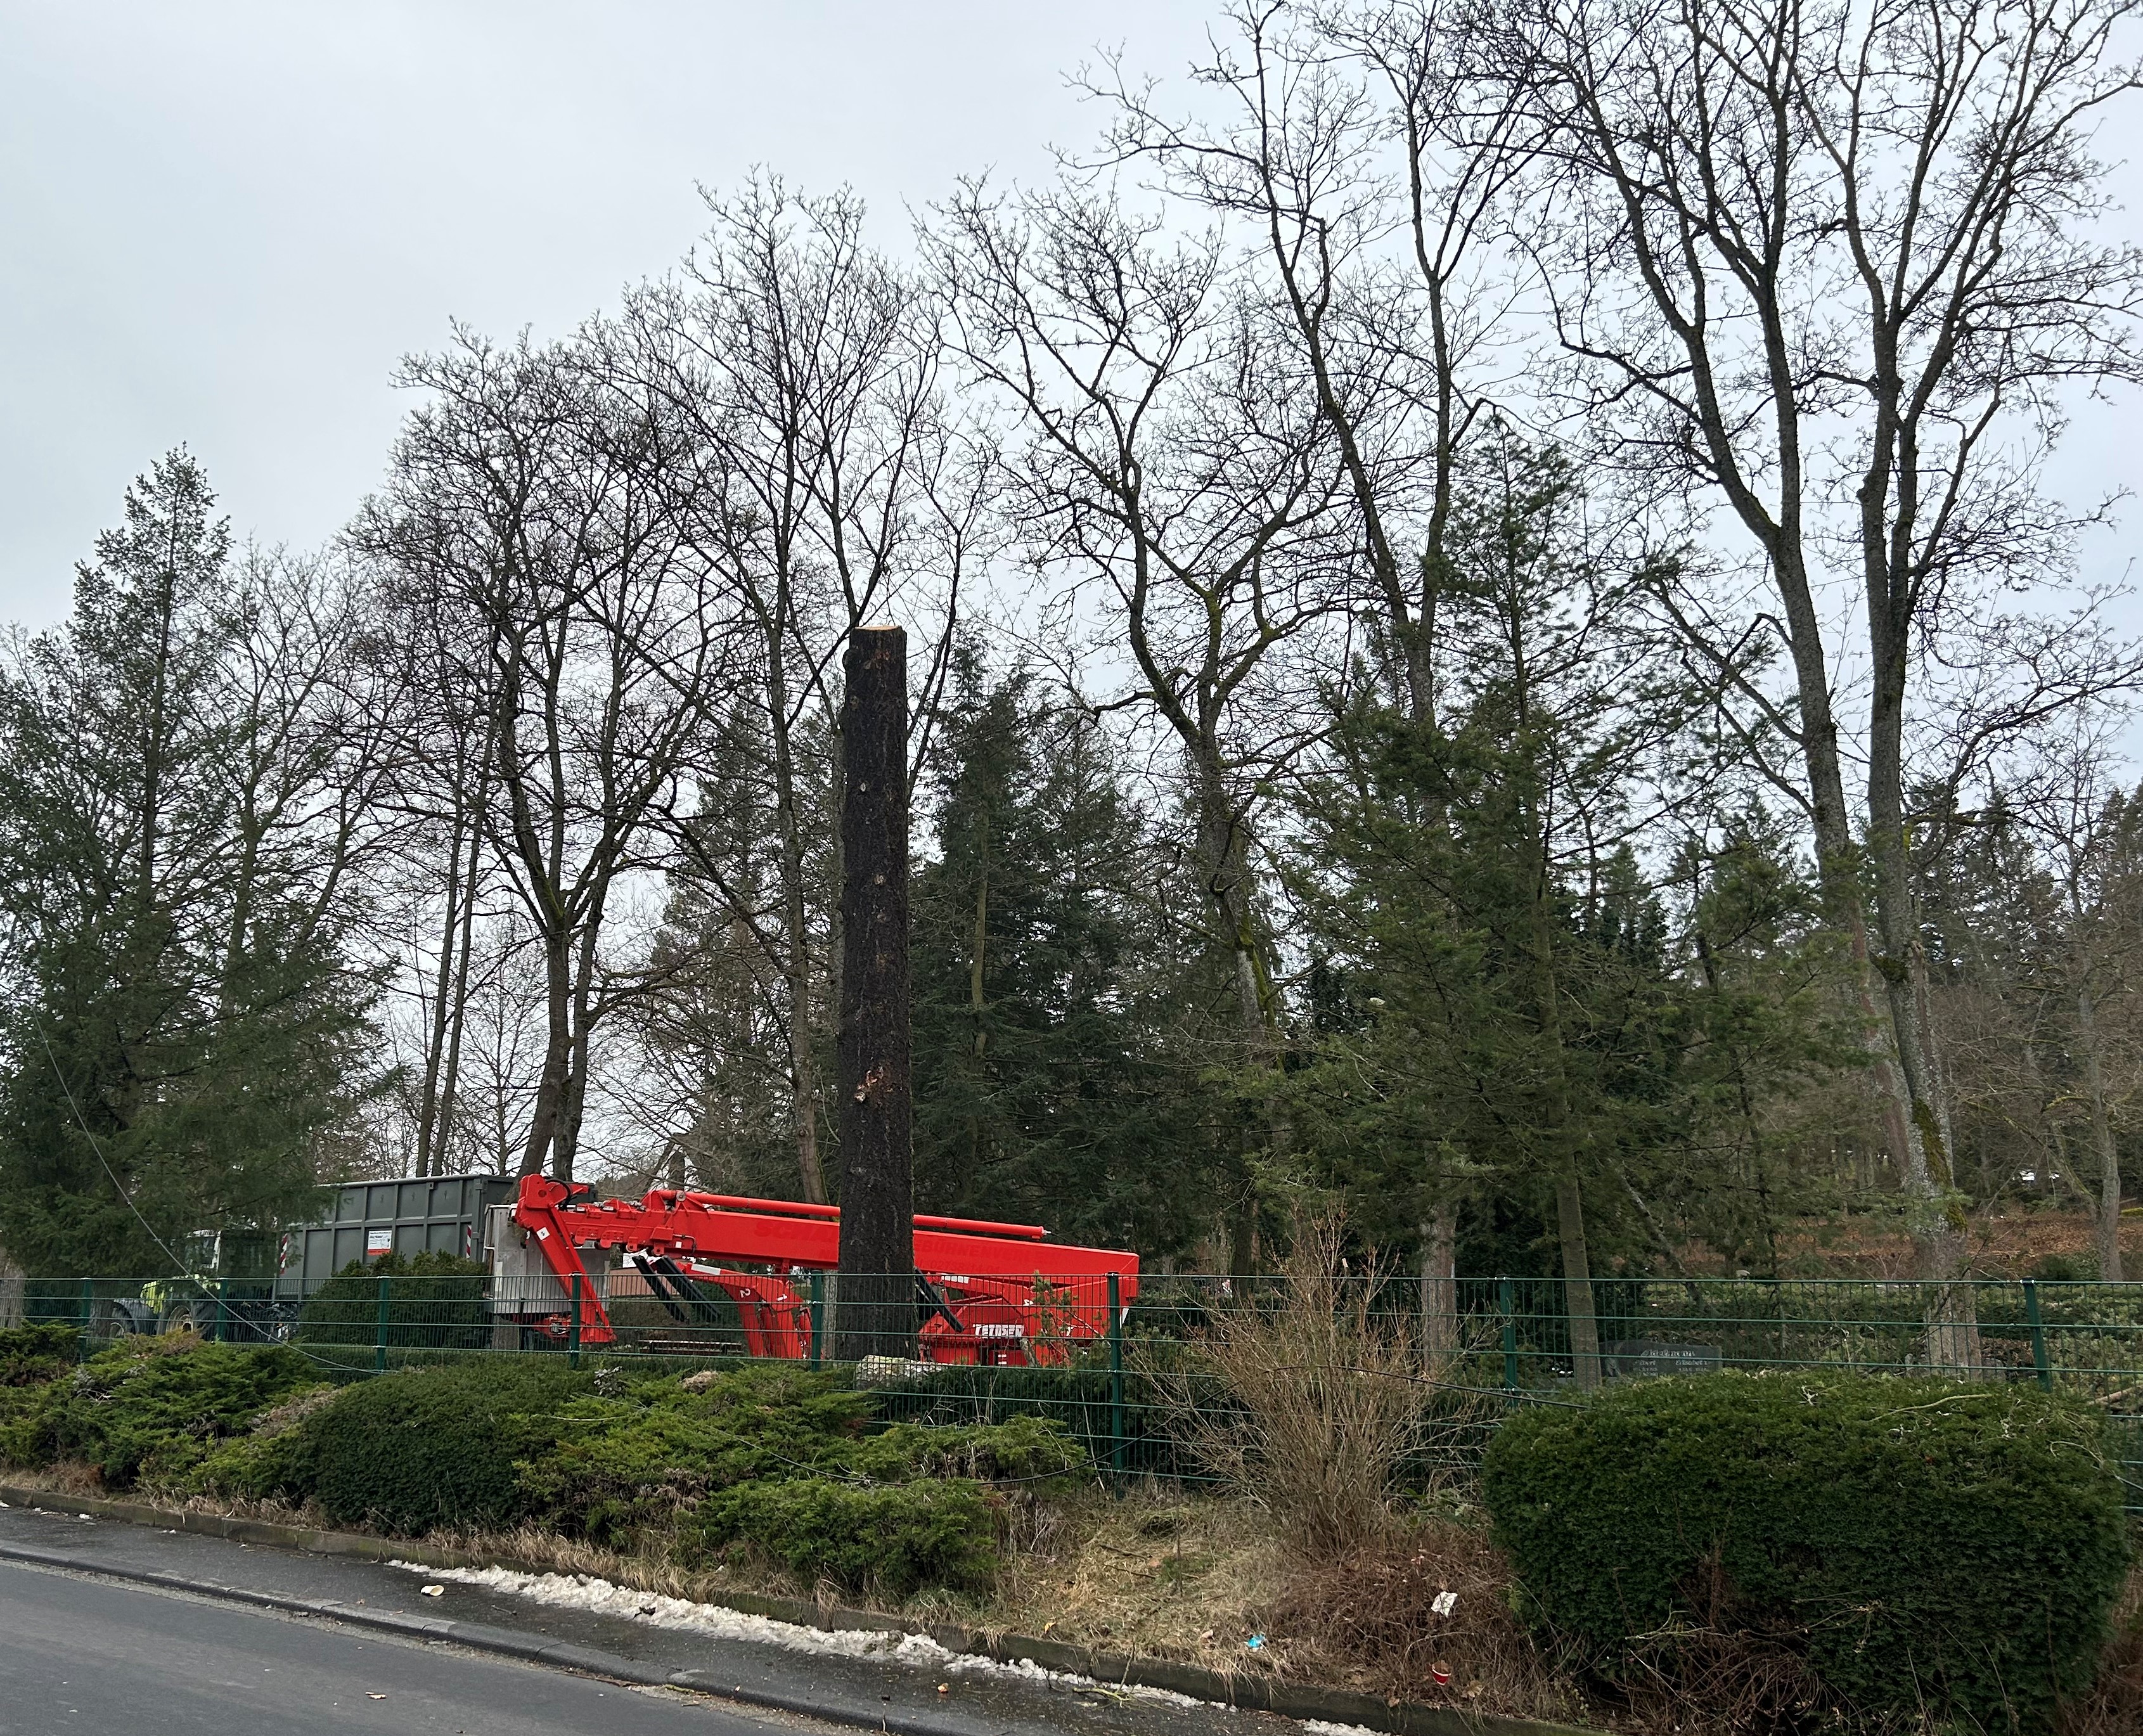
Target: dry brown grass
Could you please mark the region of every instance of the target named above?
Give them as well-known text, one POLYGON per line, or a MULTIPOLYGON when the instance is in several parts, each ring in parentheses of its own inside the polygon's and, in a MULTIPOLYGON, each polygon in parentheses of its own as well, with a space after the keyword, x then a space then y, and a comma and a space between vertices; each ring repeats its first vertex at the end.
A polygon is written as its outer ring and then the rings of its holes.
MULTIPOLYGON (((1967 1269, 1976 1276, 2030 1276, 2037 1263, 2049 1255, 2075 1259, 2095 1254, 2096 1229, 2092 1216, 2081 1210, 2003 1202, 1974 1213, 1966 1229, 1967 1269)), ((1779 1239, 1789 1273, 1879 1279, 1910 1279, 1918 1270, 1914 1245, 1907 1234, 1891 1219, 1849 1217, 1824 1223, 1797 1225, 1779 1239)), ((2125 1215, 2120 1232, 2125 1263, 2143 1262, 2143 1215, 2125 1215)), ((1681 1249, 1682 1260, 1693 1273, 1723 1274, 1724 1261, 1700 1244, 1681 1249)))
POLYGON ((1431 1516, 1342 1555, 1294 1565, 1272 1607, 1271 1622, 1301 1664, 1320 1678, 1390 1696, 1483 1712, 1576 1721, 1586 1714, 1579 1691, 1520 1624, 1510 1608, 1508 1564, 1486 1536, 1470 1526, 1431 1516), (1436 1613, 1435 1601, 1444 1592, 1457 1598, 1448 1615, 1436 1613))
MULTIPOLYGON (((697 1601, 716 1600, 725 1592, 748 1591, 764 1595, 812 1599, 814 1589, 776 1570, 744 1577, 724 1567, 705 1571, 684 1570, 671 1557, 666 1541, 650 1537, 636 1551, 623 1551, 604 1548, 530 1526, 499 1531, 438 1531, 423 1540, 433 1546, 463 1551, 488 1563, 531 1572, 591 1576, 640 1590, 697 1601)), ((826 1587, 817 1600, 823 1604, 853 1600, 833 1598, 826 1587)))
POLYGON ((1 1473, 8 1482, 17 1486, 63 1493, 97 1495, 106 1494, 100 1473, 95 1466, 69 1462, 49 1467, 24 1468, 8 1466, 1 1473))
POLYGON ((1265 1515, 1237 1500, 1185 1499, 1179 1491, 1146 1486, 1127 1490, 1120 1500, 1093 1490, 1037 1511, 1024 1537, 1017 1532, 996 1592, 970 1619, 990 1631, 1027 1633, 1102 1649, 1188 1661, 1217 1669, 1284 1666, 1281 1650, 1250 1654, 1245 1642, 1264 1630, 1272 1588, 1284 1569, 1285 1555, 1265 1515))
POLYGON ((1402 1323, 1372 1316, 1382 1272, 1344 1270, 1340 1224, 1330 1219, 1299 1224, 1277 1289, 1222 1316, 1195 1345, 1195 1372, 1156 1368, 1147 1371, 1181 1436, 1203 1465, 1240 1497, 1269 1510, 1285 1543, 1304 1558, 1320 1558, 1364 1546, 1388 1529, 1393 1473, 1401 1462, 1428 1444, 1431 1434, 1419 1349, 1402 1323), (1216 1378, 1236 1408, 1220 1415, 1206 1404, 1200 1377, 1216 1378))
POLYGON ((1613 1697, 1617 1728, 1662 1736, 1793 1736, 1814 1729, 1849 1729, 1872 1736, 1891 1725, 1855 1714, 1831 1692, 1809 1664, 1792 1625, 1774 1632, 1749 1625, 1747 1610, 1738 1607, 1730 1580, 1715 1559, 1697 1581, 1683 1587, 1689 1611, 1665 1632, 1635 1638, 1626 1648, 1613 1697))

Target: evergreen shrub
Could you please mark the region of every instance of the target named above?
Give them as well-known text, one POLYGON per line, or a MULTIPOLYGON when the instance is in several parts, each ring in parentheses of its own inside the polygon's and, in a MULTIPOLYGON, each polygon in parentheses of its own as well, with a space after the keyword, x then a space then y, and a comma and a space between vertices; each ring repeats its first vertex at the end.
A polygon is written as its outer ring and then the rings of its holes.
POLYGON ((489 1347, 492 1323, 484 1298, 485 1264, 443 1252, 425 1251, 407 1257, 396 1254, 351 1261, 325 1281, 301 1306, 296 1337, 312 1344, 375 1347, 379 1339, 379 1280, 390 1279, 387 1342, 390 1347, 467 1351, 489 1347))
POLYGON ((314 1460, 312 1491, 329 1518, 338 1524, 372 1526, 393 1535, 416 1536, 435 1527, 497 1529, 525 1517, 528 1506, 516 1464, 549 1451, 562 1431, 562 1407, 593 1391, 593 1376, 547 1358, 487 1358, 468 1363, 389 1373, 352 1387, 299 1426, 314 1460))
MULTIPOLYGON (((1096 1463, 1107 1463, 1111 1452, 1112 1377, 1106 1366, 987 1367, 948 1364, 914 1381, 873 1392, 879 1411, 888 1421, 938 1426, 953 1424, 992 1425, 1027 1416, 1055 1422, 1096 1463)), ((1126 1468, 1141 1474, 1197 1480, 1203 1471, 1171 1420, 1179 1407, 1177 1387, 1194 1391, 1200 1402, 1219 1407, 1229 1402, 1217 1384, 1197 1374, 1166 1374, 1144 1367, 1125 1372, 1122 1417, 1126 1468)))
POLYGON ((318 1377, 304 1358, 283 1346, 245 1348, 207 1343, 188 1333, 126 1338, 42 1387, 34 1405, 10 1417, 0 1436, 0 1456, 13 1463, 42 1466, 62 1461, 87 1462, 112 1488, 182 1479, 220 1442, 245 1432, 260 1414, 318 1377))
POLYGON ((52 1323, 0 1330, 0 1387, 23 1387, 44 1383, 57 1377, 75 1365, 80 1341, 79 1328, 67 1323, 52 1323))
POLYGON ((708 1494, 753 1481, 781 1481, 815 1475, 854 1483, 903 1483, 934 1477, 1039 1481, 1078 1474, 1091 1463, 1060 1424, 1025 1416, 997 1426, 895 1427, 869 1434, 870 1401, 821 1373, 763 1363, 716 1375, 695 1390, 668 1380, 636 1382, 622 1395, 578 1397, 559 1406, 557 1438, 521 1466, 522 1486, 528 1511, 562 1532, 616 1545, 645 1526, 666 1524, 708 1494))
POLYGON ((579 1396, 557 1407, 558 1432, 522 1468, 522 1488, 528 1509, 565 1533, 613 1544, 645 1525, 661 1521, 707 1492, 756 1478, 807 1473, 837 1459, 854 1442, 869 1417, 867 1397, 839 1387, 832 1376, 794 1368, 757 1363, 713 1375, 695 1389, 671 1379, 632 1381, 621 1393, 579 1396))
POLYGON ((185 1481, 186 1493, 233 1496, 257 1501, 279 1499, 299 1503, 311 1496, 317 1486, 319 1456, 316 1436, 303 1425, 347 1389, 324 1382, 299 1390, 258 1417, 248 1432, 211 1447, 185 1481))
POLYGON ((1915 1716, 1926 1709, 1954 1726, 1995 1731, 2045 1729, 2059 1699, 2087 1686, 2125 1576, 2130 1552, 2120 1487, 2096 1413, 2032 1387, 1975 1387, 1945 1380, 1731 1373, 1621 1383, 1584 1404, 1523 1409, 1500 1429, 1484 1457, 1482 1484, 1497 1537, 1515 1563, 1522 1614, 1584 1649, 1611 1676, 1639 1641, 1671 1662, 1676 1624, 1762 1633, 1802 1649, 1829 1686, 1869 1714, 1915 1716))
POLYGON ((678 1546, 679 1558, 688 1565, 704 1565, 740 1550, 778 1561, 809 1583, 827 1579, 848 1590, 899 1599, 925 1585, 958 1590, 986 1587, 997 1565, 997 1508, 981 1485, 965 1479, 859 1486, 818 1476, 745 1483, 711 1495, 692 1511, 678 1546))
POLYGON ((951 1478, 997 1482, 1047 1483, 1082 1475, 1092 1469, 1092 1459, 1061 1421, 1021 1413, 1001 1423, 927 1426, 903 1422, 859 1440, 839 1457, 838 1470, 847 1475, 882 1483, 951 1478))

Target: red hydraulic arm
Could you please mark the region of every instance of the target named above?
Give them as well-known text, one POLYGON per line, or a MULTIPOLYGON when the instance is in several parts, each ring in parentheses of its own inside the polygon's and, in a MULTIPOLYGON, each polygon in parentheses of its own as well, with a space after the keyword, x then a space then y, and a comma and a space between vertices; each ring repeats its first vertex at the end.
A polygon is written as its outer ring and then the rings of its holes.
MULTIPOLYGON (((681 1277, 720 1288, 737 1307, 750 1355, 798 1358, 810 1354, 810 1309, 789 1280, 796 1274, 838 1267, 839 1208, 658 1189, 638 1200, 595 1199, 592 1189, 533 1175, 522 1178, 513 1216, 569 1294, 580 1294, 582 1343, 611 1343, 617 1335, 582 1261, 582 1248, 620 1249, 639 1265, 658 1293, 681 1277)), ((919 1307, 930 1309, 918 1333, 923 1355, 938 1363, 1061 1363, 1076 1343, 1102 1337, 1108 1329, 1108 1276, 1116 1274, 1118 1306, 1127 1308, 1136 1295, 1139 1262, 1135 1254, 1049 1242, 1042 1227, 918 1215, 913 1221, 919 1307)))

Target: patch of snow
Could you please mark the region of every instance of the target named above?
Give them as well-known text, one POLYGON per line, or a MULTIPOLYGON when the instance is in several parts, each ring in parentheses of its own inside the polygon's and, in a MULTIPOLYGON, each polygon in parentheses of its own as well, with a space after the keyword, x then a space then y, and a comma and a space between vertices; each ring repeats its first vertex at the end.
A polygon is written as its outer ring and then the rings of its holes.
POLYGON ((1380 1736, 1380 1733, 1374 1732, 1367 1727, 1317 1719, 1302 1720, 1302 1728, 1308 1736, 1380 1736))
POLYGON ((626 1618, 718 1639, 776 1645, 793 1651, 897 1664, 946 1675, 988 1677, 1056 1689, 1096 1691, 1185 1709, 1198 1709, 1210 1704, 1175 1692, 1139 1685, 1102 1683, 1081 1674, 1049 1670, 1031 1659, 1002 1661, 978 1654, 952 1652, 928 1635, 864 1630, 824 1630, 651 1592, 636 1591, 591 1575, 530 1573, 505 1568, 442 1569, 395 1559, 388 1565, 437 1580, 467 1584, 524 1597, 540 1604, 626 1618))

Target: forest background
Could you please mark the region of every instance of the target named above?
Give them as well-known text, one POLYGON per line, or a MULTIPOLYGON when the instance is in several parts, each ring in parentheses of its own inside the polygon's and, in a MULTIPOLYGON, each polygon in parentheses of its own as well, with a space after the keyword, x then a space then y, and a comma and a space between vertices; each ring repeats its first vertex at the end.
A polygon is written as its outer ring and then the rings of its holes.
POLYGON ((692 253, 552 344, 458 329, 401 373, 413 401, 380 487, 317 551, 239 542, 195 453, 157 460, 79 571, 69 621, 11 643, 0 685, 0 1244, 33 1272, 153 1274, 188 1231, 285 1222, 339 1176, 493 1170, 837 1199, 832 1074, 840 650, 859 624, 899 620, 914 655, 916 1189, 923 1209, 1031 1221, 1189 1269, 1255 1269, 1306 1202, 1342 1204, 1359 1239, 1432 1275, 1542 1272, 1574 1287, 1611 1271, 1787 1273, 1816 1260, 1810 1226, 1872 1222, 1938 1279, 1970 1269, 1977 1223, 2018 1200, 2072 1204, 2096 1226, 2088 1271, 2119 1277, 2123 1161, 2143 1129, 2143 820, 2121 748, 2143 659, 2074 550, 2116 503, 2056 498, 2043 469, 2078 395, 2133 383, 2143 260, 2123 240, 2095 129, 2132 91, 2127 6, 2090 3, 1496 7, 1407 2, 1223 12, 1183 110, 1127 62, 1085 68, 1096 133, 1042 185, 965 184, 890 251, 851 194, 800 192, 767 173, 714 195, 692 253))

